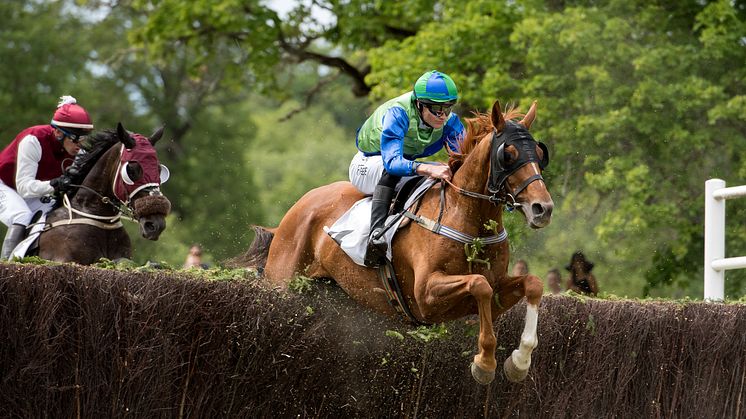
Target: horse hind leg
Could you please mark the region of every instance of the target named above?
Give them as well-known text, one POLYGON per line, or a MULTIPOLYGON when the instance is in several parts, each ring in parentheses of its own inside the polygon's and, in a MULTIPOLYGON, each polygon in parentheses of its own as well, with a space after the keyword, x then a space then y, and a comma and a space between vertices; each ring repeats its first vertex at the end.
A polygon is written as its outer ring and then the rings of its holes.
POLYGON ((525 295, 527 300, 527 305, 524 330, 523 330, 519 346, 504 362, 504 371, 507 379, 512 382, 521 382, 526 378, 531 362, 531 354, 538 344, 537 326, 538 324, 538 310, 543 291, 543 286, 541 280, 537 277, 529 274, 524 280, 525 295))
POLYGON ((270 246, 274 236, 274 229, 270 229, 263 227, 254 225, 252 227, 255 232, 255 238, 247 251, 243 254, 231 259, 226 262, 226 266, 236 268, 253 268, 261 273, 265 268, 269 252, 270 246))

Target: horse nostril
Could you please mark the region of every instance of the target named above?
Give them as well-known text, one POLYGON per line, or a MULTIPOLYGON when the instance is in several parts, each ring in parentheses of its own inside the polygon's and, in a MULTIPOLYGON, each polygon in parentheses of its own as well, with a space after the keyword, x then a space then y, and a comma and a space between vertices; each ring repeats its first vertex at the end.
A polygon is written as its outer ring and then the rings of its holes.
POLYGON ((534 216, 539 217, 540 217, 544 214, 545 210, 544 206, 543 205, 538 203, 535 203, 531 206, 534 216))
POLYGON ((156 230, 154 223, 150 222, 146 222, 144 225, 144 230, 147 232, 152 232, 156 230))

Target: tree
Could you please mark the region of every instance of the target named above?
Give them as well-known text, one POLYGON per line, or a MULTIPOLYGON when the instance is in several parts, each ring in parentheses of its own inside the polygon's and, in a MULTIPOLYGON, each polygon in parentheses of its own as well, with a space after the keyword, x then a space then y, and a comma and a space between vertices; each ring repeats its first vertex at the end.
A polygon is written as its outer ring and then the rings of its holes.
POLYGON ((396 75, 411 73, 408 57, 423 57, 417 52, 436 35, 436 27, 460 28, 454 44, 464 46, 469 39, 473 59, 452 60, 452 49, 447 47, 429 51, 427 61, 444 64, 444 70, 466 79, 470 97, 501 95, 525 103, 534 98, 541 102, 537 136, 549 140, 554 164, 547 175, 551 184, 568 185, 571 197, 583 199, 566 207, 560 195, 560 207, 590 219, 598 210, 603 214, 594 230, 594 247, 608 248, 609 260, 627 260, 643 269, 652 288, 680 279, 682 286, 701 279, 701 241, 702 197, 704 181, 710 177, 728 177, 744 166, 738 150, 744 147, 745 114, 743 104, 744 57, 743 37, 743 7, 724 1, 703 5, 698 2, 658 3, 613 1, 585 3, 520 2, 496 13, 512 16, 513 25, 502 26, 510 35, 484 33, 474 10, 488 5, 472 1, 458 13, 444 15, 444 20, 425 25, 415 36, 370 50, 371 80, 397 80, 396 75), (493 61, 496 47, 502 54, 493 61))

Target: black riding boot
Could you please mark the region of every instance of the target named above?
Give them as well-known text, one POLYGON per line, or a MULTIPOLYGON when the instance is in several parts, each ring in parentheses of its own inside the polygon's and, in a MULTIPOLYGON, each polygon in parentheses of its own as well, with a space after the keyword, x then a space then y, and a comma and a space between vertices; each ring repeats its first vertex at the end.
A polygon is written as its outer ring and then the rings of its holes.
POLYGON ((371 231, 364 261, 364 264, 369 267, 374 267, 379 265, 381 261, 385 258, 388 248, 383 232, 383 228, 387 217, 394 194, 394 188, 378 184, 375 188, 372 201, 371 220, 371 231))
POLYGON ((0 260, 8 260, 12 252, 17 245, 25 238, 26 234, 26 226, 19 224, 13 224, 9 226, 2 246, 2 250, 0 254, 0 260))

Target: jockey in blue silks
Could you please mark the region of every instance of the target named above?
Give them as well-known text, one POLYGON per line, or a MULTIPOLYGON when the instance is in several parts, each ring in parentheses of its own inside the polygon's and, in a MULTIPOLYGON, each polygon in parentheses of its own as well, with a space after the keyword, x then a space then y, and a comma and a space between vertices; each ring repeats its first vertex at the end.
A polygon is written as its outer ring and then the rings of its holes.
POLYGON ((381 104, 357 131, 356 145, 359 151, 353 158, 349 168, 350 182, 365 195, 372 195, 371 230, 365 261, 367 267, 377 266, 386 255, 387 245, 382 232, 394 194, 394 186, 404 176, 421 175, 439 179, 450 180, 452 174, 448 166, 440 163, 414 161, 419 158, 433 155, 447 145, 450 150, 458 152, 464 135, 464 127, 457 115, 450 111, 458 99, 458 90, 453 80, 446 74, 433 70, 425 73, 416 81, 413 90, 381 104))

